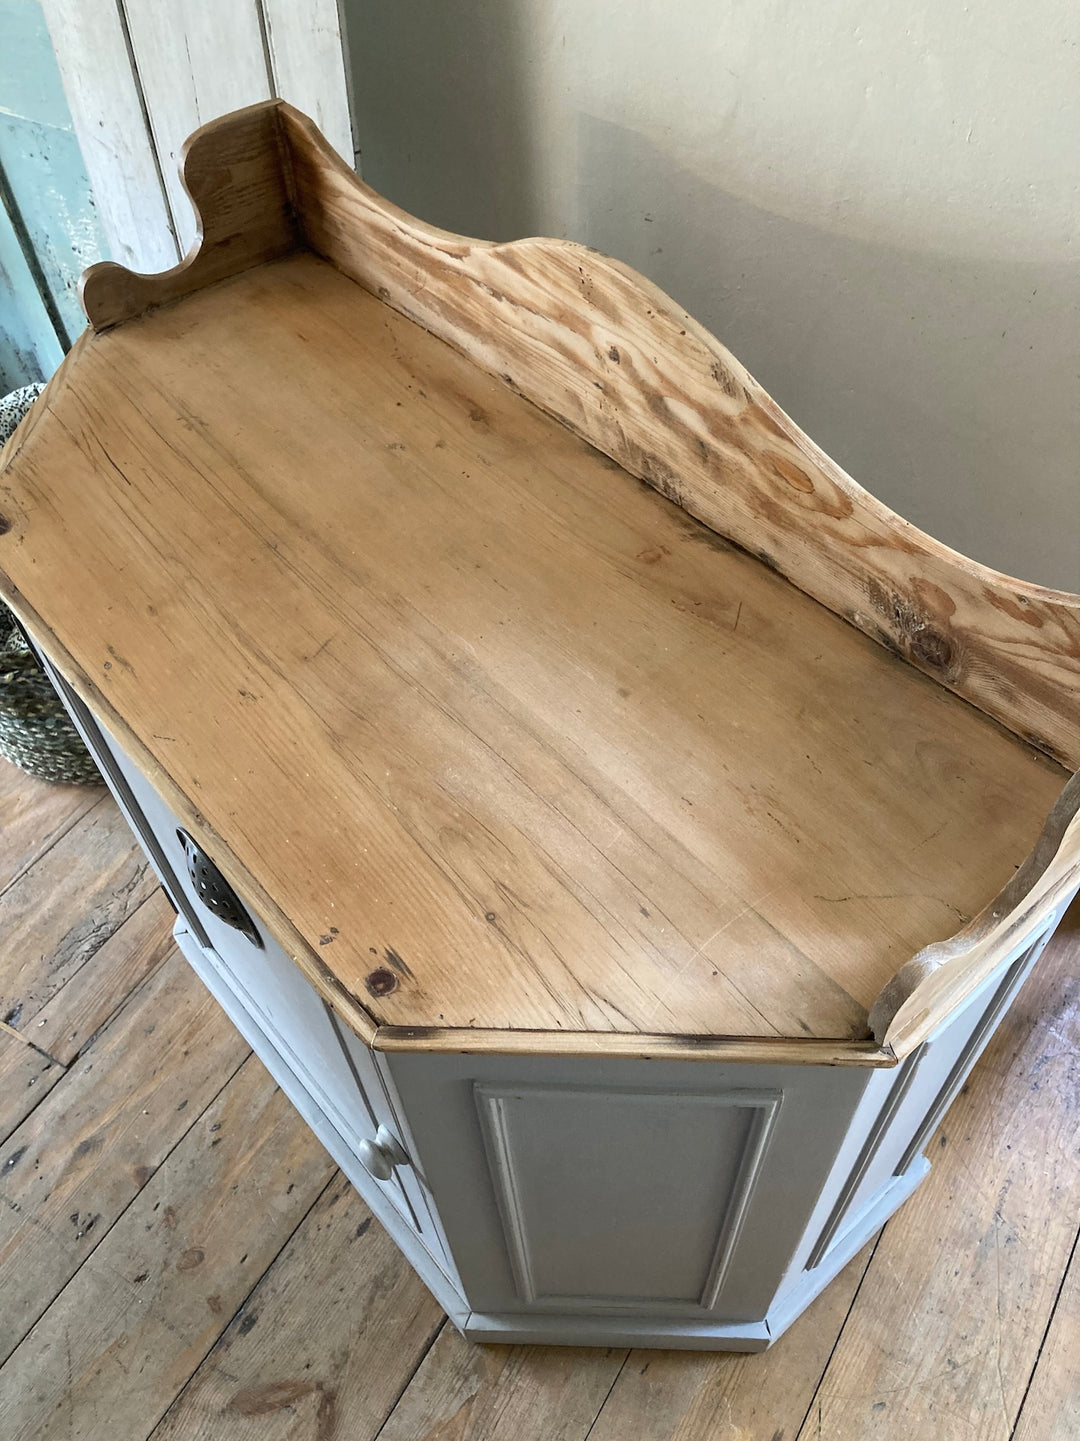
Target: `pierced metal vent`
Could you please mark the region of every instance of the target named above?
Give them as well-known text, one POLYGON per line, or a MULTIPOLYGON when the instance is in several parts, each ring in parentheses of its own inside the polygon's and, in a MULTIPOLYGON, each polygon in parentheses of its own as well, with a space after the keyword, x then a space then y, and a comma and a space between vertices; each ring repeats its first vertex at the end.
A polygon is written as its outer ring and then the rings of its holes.
POLYGON ((184 850, 187 870, 199 899, 209 911, 225 924, 239 931, 254 945, 261 948, 263 943, 251 917, 234 891, 220 871, 186 831, 178 828, 177 836, 184 850))

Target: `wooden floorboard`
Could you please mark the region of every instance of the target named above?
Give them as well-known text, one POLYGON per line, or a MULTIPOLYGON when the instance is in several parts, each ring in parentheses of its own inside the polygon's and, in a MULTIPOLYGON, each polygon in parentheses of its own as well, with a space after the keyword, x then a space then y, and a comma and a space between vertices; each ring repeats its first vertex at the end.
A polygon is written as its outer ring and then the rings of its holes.
POLYGON ((0 855, 0 895, 5 891, 83 815, 100 801, 106 793, 103 786, 86 786, 33 784, 25 774, 5 760, 0 758, 0 836, 4 837, 0 855))
POLYGON ((2 1144, 21 1122, 44 1098, 65 1073, 64 1067, 22 1039, 3 1032, 0 1036, 0 1144, 2 1144))
POLYGON ((588 1441, 622 1441, 633 1436, 648 1441, 707 1441, 715 1437, 794 1438, 806 1416, 834 1345, 868 1267, 875 1246, 869 1244, 768 1352, 755 1355, 633 1351, 604 1405, 588 1441))
POLYGON ((29 1021, 23 1037, 62 1065, 68 1067, 136 989, 176 951, 171 930, 176 916, 159 887, 129 915, 98 949, 91 964, 83 965, 29 1021))
POLYGON ((169 962, 133 996, 114 1024, 106 1028, 46 1098, 0 1148, 0 1316, 0 1359, 7 1356, 51 1300, 94 1252, 103 1237, 248 1055, 248 1048, 175 950, 169 962))
POLYGON ((116 929, 157 887, 156 879, 141 853, 133 845, 129 829, 112 800, 104 796, 0 894, 0 1016, 12 1026, 32 1036, 35 1015, 94 954, 116 929))
POLYGON ((295 1123, 294 1112, 255 1057, 250 1057, 36 1324, 0 1372, 6 1441, 38 1441, 44 1437, 77 1435, 83 1441, 146 1437, 203 1359, 244 1299, 333 1175, 333 1166, 311 1133, 295 1123))
POLYGON ((1045 952, 928 1149, 935 1168, 924 1185, 888 1223, 818 1391, 799 1441, 862 1441, 895 1436, 971 1437, 973 1441, 1009 1441, 1076 1237, 1080 1207, 1080 981, 1077 975, 1077 913, 1074 909, 1045 952))
POLYGON ((172 916, 107 798, 42 785, 0 765, 0 997, 15 1029, 0 1032, 0 1298, 0 1436, 5 1441, 442 1441, 945 1441, 1070 1441, 1080 1433, 1080 946, 1075 910, 1044 956, 931 1146, 934 1169, 924 1186, 771 1350, 758 1356, 466 1345, 175 951, 168 936, 172 916))
POLYGON ((152 1441, 217 1441, 223 1434, 241 1441, 277 1441, 300 1436, 374 1437, 444 1322, 443 1314, 351 1186, 339 1174, 311 1210, 154 1433, 152 1441), (312 1298, 318 1296, 318 1324, 313 1324, 312 1298))
POLYGON ((158 889, 102 944, 91 965, 83 965, 37 1013, 24 1033, 8 1026, 0 1030, 0 1146, 40 1102, 104 1024, 121 1008, 130 994, 164 962, 174 949, 171 937, 172 911, 158 889))
POLYGON ((1021 1413, 1013 1441, 1075 1441, 1080 1435, 1080 1246, 1074 1246, 1072 1257, 1021 1413))

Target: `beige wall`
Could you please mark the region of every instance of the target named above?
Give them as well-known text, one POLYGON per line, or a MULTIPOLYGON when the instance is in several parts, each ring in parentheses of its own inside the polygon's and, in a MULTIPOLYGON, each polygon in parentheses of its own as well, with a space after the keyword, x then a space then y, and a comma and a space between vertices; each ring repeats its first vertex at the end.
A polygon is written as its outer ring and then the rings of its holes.
POLYGON ((345 0, 363 175, 392 199, 435 223, 492 239, 539 233, 572 236, 628 261, 669 291, 727 344, 796 420, 867 488, 941 539, 995 566, 1046 584, 1076 587, 1080 434, 1075 226, 1080 98, 1073 0, 906 0, 398 0, 345 0))

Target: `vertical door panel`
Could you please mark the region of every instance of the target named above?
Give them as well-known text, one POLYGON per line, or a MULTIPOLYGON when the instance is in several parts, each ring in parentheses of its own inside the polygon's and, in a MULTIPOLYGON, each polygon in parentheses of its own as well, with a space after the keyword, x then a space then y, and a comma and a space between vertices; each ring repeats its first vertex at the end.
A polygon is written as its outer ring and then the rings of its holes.
POLYGON ((751 1192, 764 1156, 779 1096, 737 1091, 699 1095, 533 1086, 478 1086, 475 1093, 520 1301, 560 1309, 670 1305, 711 1310, 721 1292, 751 1192))

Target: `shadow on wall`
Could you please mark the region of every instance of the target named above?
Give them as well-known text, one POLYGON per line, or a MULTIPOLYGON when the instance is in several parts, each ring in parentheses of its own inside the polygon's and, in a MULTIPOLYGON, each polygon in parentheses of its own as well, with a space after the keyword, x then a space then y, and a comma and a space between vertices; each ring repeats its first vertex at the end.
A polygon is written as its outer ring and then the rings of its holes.
POLYGON ((725 343, 804 429, 863 485, 915 524, 986 564, 1043 584, 1076 589, 1080 529, 1075 480, 1080 452, 1080 387, 1077 382, 1077 280, 1069 264, 1015 262, 896 248, 800 223, 739 198, 739 155, 717 155, 727 185, 695 172, 647 134, 572 110, 570 99, 537 90, 535 58, 560 40, 542 29, 543 7, 479 0, 468 7, 422 0, 345 0, 352 19, 357 120, 363 178, 398 204, 429 222, 461 233, 497 240, 537 234, 569 236, 626 261, 661 286, 725 343))
POLYGON ((675 164, 649 139, 585 115, 579 120, 579 240, 634 265, 719 337, 809 435, 861 484, 911 521, 982 562, 1039 583, 1076 590, 1080 526, 1075 479, 1080 448, 1080 387, 1077 380, 1078 286, 1075 266, 956 257, 894 248, 810 227, 747 203, 675 164))
POLYGON ((538 141, 524 98, 524 58, 528 52, 521 9, 502 0, 481 0, 469 7, 426 0, 343 0, 353 58, 355 127, 362 178, 404 209, 442 228, 478 238, 505 240, 535 233, 539 219, 534 202, 534 168, 530 146, 538 141))

